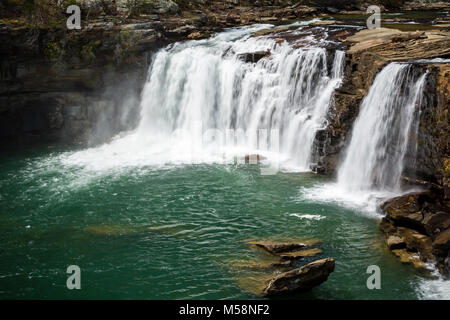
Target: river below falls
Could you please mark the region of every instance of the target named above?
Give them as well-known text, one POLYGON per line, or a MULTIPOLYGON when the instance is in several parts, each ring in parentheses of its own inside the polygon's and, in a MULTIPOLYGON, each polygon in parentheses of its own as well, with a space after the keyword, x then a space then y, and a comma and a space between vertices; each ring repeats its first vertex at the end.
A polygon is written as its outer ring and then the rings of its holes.
POLYGON ((411 299, 450 298, 449 284, 399 262, 385 247, 378 226, 379 216, 333 202, 317 202, 307 196, 309 191, 333 183, 329 178, 314 174, 281 172, 268 176, 260 175, 259 165, 213 164, 126 167, 92 171, 65 163, 64 158, 75 155, 77 150, 61 150, 54 147, 0 154, 0 298, 29 299, 260 299, 241 286, 246 275, 234 267, 235 262, 253 257, 254 251, 245 241, 249 239, 321 239, 323 253, 313 258, 335 257, 336 268, 327 281, 310 292, 289 297, 297 299, 411 299), (81 267, 81 290, 68 290, 66 269, 70 264, 81 267), (381 269, 381 290, 368 290, 366 268, 377 264, 381 269))

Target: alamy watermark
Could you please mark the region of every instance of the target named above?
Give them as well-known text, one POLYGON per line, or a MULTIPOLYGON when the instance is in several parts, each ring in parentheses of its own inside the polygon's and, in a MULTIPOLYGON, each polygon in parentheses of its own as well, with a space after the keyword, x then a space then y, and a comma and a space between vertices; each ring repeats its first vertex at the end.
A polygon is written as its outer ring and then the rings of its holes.
POLYGON ((375 265, 370 265, 372 266, 368 266, 366 272, 367 274, 371 274, 368 278, 366 282, 366 285, 369 290, 373 290, 375 289, 380 290, 381 288, 381 270, 379 266, 375 265))
POLYGON ((66 285, 69 290, 77 289, 80 290, 81 288, 81 270, 79 266, 75 265, 70 265, 67 269, 66 274, 71 274, 68 278, 66 282, 66 285))
POLYGON ((66 25, 69 30, 77 29, 77 30, 81 29, 81 10, 79 6, 75 5, 71 5, 67 8, 66 13, 71 15, 69 17, 67 20, 66 25))
POLYGON ((366 21, 367 28, 370 29, 376 29, 381 27, 381 16, 380 11, 381 13, 380 7, 379 7, 375 5, 372 5, 367 8, 366 13, 373 13, 366 21))
MULTIPOLYGON (((81 29, 81 8, 77 5, 71 5, 67 8, 66 13, 70 15, 67 20, 66 25, 69 30, 77 29, 77 30, 81 29)), ((368 29, 376 29, 381 27, 381 10, 379 6, 375 5, 370 5, 366 10, 367 14, 373 13, 366 21, 366 25, 368 29)))

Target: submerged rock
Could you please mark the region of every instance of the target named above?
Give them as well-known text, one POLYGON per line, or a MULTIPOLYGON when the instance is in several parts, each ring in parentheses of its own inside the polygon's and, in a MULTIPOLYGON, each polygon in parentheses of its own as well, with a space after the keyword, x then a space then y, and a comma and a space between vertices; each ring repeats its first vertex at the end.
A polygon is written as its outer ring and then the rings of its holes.
POLYGON ((284 242, 264 241, 250 241, 249 243, 256 246, 261 248, 273 254, 285 253, 291 251, 302 249, 306 248, 306 244, 302 242, 284 242))
POLYGON ((260 254, 258 259, 250 260, 239 260, 231 262, 231 268, 238 268, 238 283, 243 289, 260 296, 270 296, 293 293, 299 291, 306 291, 326 280, 328 276, 334 269, 334 259, 330 258, 314 261, 299 268, 296 259, 300 259, 315 256, 323 251, 318 248, 308 248, 308 246, 316 244, 321 241, 317 239, 299 240, 286 239, 282 241, 266 240, 252 240, 246 242, 262 250, 256 251, 264 254, 260 254), (291 270, 294 266, 296 265, 295 269, 291 270), (285 271, 279 275, 280 271, 285 271))
POLYGON ((291 268, 292 264, 292 261, 284 261, 274 260, 270 261, 258 260, 238 260, 236 261, 232 261, 231 264, 233 268, 241 269, 254 270, 264 270, 279 269, 283 269, 285 270, 291 268))
POLYGON ((115 236, 131 234, 136 232, 136 230, 131 227, 127 226, 115 225, 90 225, 92 226, 88 226, 84 229, 87 233, 99 236, 115 236))
POLYGON ((312 248, 310 249, 306 249, 297 251, 281 253, 278 255, 283 259, 291 260, 295 259, 299 259, 307 257, 311 257, 321 253, 323 252, 321 249, 317 248, 312 248))
POLYGON ((327 259, 318 260, 296 269, 278 275, 271 279, 263 291, 263 295, 265 297, 282 295, 311 290, 314 287, 319 285, 328 279, 329 274, 334 271, 335 263, 334 258, 325 258, 327 259))

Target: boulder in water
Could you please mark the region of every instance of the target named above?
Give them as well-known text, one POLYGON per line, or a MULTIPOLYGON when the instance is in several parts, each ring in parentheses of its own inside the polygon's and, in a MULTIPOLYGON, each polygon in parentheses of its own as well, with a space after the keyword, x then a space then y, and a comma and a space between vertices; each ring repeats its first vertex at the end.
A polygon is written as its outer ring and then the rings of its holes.
POLYGON ((439 196, 431 191, 424 192, 412 193, 386 200, 380 206, 386 215, 380 224, 380 228, 386 236, 386 242, 389 248, 399 258, 401 262, 413 264, 416 268, 426 268, 425 261, 436 261, 437 266, 442 273, 445 273, 445 260, 448 256, 450 249, 450 209, 445 201, 440 200, 439 196))
POLYGON ((328 279, 329 274, 334 271, 335 266, 335 262, 333 258, 325 258, 327 259, 318 260, 301 267, 278 275, 271 279, 263 291, 263 296, 267 297, 276 296, 311 290, 314 287, 319 285, 328 279))

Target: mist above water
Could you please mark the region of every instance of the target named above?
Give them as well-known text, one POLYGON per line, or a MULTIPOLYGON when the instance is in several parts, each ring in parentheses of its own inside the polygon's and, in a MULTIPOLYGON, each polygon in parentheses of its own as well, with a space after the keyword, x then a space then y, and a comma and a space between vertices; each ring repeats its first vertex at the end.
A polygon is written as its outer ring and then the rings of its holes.
POLYGON ((232 157, 242 157, 249 154, 260 154, 272 161, 280 162, 282 167, 296 171, 309 171, 314 140, 317 131, 327 126, 326 116, 332 100, 333 91, 341 84, 344 59, 344 52, 336 51, 331 69, 327 64, 327 50, 321 46, 323 39, 308 38, 308 45, 296 48, 287 42, 268 36, 253 37, 252 32, 272 26, 258 25, 223 32, 210 39, 177 43, 159 51, 154 56, 142 94, 140 121, 135 131, 117 136, 110 143, 73 154, 65 159, 66 163, 80 165, 96 170, 127 166, 161 165, 222 162, 232 157), (246 61, 246 54, 266 52, 266 56, 254 63, 246 61), (230 131, 235 134, 231 138, 227 135, 230 131))

